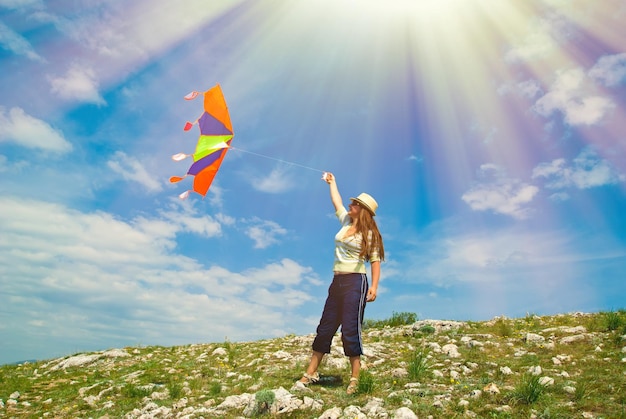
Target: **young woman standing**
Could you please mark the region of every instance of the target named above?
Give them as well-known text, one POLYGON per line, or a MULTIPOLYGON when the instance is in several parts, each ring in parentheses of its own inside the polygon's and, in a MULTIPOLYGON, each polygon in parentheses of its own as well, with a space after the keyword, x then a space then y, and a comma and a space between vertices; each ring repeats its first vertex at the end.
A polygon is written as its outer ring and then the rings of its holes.
POLYGON ((351 202, 347 211, 344 206, 333 173, 326 173, 323 179, 329 184, 331 201, 335 209, 337 217, 341 224, 341 228, 335 237, 335 255, 333 269, 334 273, 333 280, 329 288, 328 295, 312 346, 312 356, 306 372, 299 381, 306 386, 319 380, 318 368, 325 354, 330 353, 332 338, 341 325, 342 342, 345 355, 350 358, 351 376, 347 391, 347 395, 357 392, 360 369, 360 358, 363 353, 361 329, 366 302, 375 302, 380 275, 380 264, 384 259, 384 248, 382 238, 374 218, 378 205, 374 198, 364 192, 355 198, 350 198, 351 202), (371 287, 368 283, 366 267, 368 261, 371 269, 371 287))

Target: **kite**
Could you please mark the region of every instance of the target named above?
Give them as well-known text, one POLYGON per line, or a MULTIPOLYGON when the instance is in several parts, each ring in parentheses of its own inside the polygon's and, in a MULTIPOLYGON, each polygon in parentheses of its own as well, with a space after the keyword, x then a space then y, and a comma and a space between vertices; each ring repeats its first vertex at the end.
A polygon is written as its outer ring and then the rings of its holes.
POLYGON ((179 153, 172 156, 173 161, 180 161, 191 156, 194 160, 184 177, 173 176, 169 179, 172 184, 178 182, 189 176, 194 176, 193 188, 180 194, 180 199, 186 199, 192 191, 205 196, 229 148, 234 135, 228 109, 220 85, 218 84, 203 93, 194 91, 185 96, 184 100, 192 100, 202 94, 204 98, 204 111, 194 123, 187 122, 183 131, 189 131, 196 123, 199 127, 200 133, 194 154, 179 153))

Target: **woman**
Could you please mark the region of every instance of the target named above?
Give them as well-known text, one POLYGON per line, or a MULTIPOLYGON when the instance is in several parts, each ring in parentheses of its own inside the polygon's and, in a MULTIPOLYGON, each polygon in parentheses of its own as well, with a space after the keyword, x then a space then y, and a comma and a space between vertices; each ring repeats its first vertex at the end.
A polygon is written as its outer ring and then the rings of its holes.
POLYGON ((318 368, 325 354, 330 352, 332 338, 341 325, 342 342, 345 355, 349 357, 351 368, 351 376, 347 391, 347 395, 357 392, 360 367, 360 357, 363 353, 361 330, 366 302, 375 302, 380 275, 380 264, 384 257, 384 249, 381 235, 374 218, 378 204, 370 195, 363 193, 356 198, 352 198, 348 211, 344 206, 333 174, 326 172, 323 178, 330 186, 330 196, 338 218, 342 226, 335 238, 334 277, 329 289, 328 295, 314 341, 312 345, 313 350, 309 366, 300 381, 305 386, 319 380, 318 368), (372 283, 370 287, 366 274, 366 262, 370 262, 372 283))

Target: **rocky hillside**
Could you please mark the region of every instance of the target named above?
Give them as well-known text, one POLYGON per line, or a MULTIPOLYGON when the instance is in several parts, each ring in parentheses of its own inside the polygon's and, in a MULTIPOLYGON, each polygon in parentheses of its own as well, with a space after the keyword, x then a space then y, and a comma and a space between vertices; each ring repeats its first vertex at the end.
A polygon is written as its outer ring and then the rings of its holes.
POLYGON ((175 347, 133 347, 75 355, 64 358, 0 368, 0 418, 193 418, 278 416, 300 418, 446 418, 463 417, 514 418, 626 418, 626 311, 589 314, 580 313, 540 317, 531 315, 518 319, 497 318, 486 322, 463 322, 426 320, 395 327, 372 327, 364 331, 366 349, 358 394, 349 396, 344 393, 350 371, 338 335, 330 353, 322 365, 320 382, 308 388, 293 384, 301 375, 308 361, 312 336, 290 336, 269 340, 241 343, 226 342, 175 347))

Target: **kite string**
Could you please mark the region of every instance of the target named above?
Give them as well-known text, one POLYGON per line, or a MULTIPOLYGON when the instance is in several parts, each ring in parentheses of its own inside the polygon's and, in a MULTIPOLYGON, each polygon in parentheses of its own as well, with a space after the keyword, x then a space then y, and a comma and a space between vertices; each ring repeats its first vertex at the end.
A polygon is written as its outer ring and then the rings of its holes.
POLYGON ((283 163, 303 168, 322 173, 325 173, 325 171, 311 167, 296 163, 261 154, 241 149, 236 147, 230 146, 229 145, 229 149, 239 151, 258 156, 258 157, 262 157, 273 160, 283 163))

